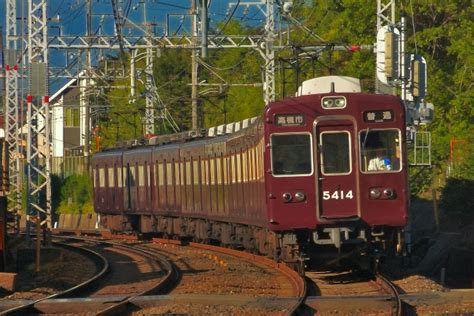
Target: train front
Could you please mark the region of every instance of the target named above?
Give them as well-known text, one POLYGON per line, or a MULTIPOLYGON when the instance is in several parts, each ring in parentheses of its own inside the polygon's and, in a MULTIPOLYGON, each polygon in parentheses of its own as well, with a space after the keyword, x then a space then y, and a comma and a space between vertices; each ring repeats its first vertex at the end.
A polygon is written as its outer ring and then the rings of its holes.
POLYGON ((400 250, 402 246, 402 230, 407 221, 408 196, 407 179, 407 166, 405 148, 405 112, 401 101, 394 96, 361 94, 357 78, 329 76, 306 81, 300 89, 299 96, 289 98, 270 104, 265 111, 265 160, 267 213, 270 229, 281 234, 288 255, 304 253, 322 258, 326 255, 333 259, 335 253, 340 258, 370 254, 371 258, 388 251, 400 250))

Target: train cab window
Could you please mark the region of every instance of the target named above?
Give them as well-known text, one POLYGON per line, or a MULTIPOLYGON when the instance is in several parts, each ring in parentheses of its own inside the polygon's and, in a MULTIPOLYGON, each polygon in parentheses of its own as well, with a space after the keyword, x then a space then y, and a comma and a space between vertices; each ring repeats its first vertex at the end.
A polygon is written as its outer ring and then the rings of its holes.
POLYGON ((328 132, 320 132, 320 140, 319 149, 321 160, 321 170, 324 175, 342 175, 351 173, 351 154, 350 133, 346 131, 328 132))
POLYGON ((400 147, 401 134, 400 130, 390 129, 392 130, 365 130, 360 132, 361 169, 362 172, 372 173, 379 172, 395 172, 401 170, 401 145, 400 147))
POLYGON ((307 175, 312 174, 312 149, 311 134, 273 134, 271 137, 271 149, 272 171, 274 176, 307 175))

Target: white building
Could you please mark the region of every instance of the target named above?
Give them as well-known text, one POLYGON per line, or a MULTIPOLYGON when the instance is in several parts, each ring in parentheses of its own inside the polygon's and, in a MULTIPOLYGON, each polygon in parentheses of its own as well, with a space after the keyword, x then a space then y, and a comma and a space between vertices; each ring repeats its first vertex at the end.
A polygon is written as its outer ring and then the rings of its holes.
POLYGON ((85 80, 72 79, 54 94, 50 99, 50 105, 52 113, 51 117, 52 141, 52 157, 79 156, 83 156, 84 140, 84 134, 90 132, 90 128, 86 128, 85 115, 85 110, 84 101, 81 97, 81 88, 84 89, 85 80), (81 84, 78 85, 78 80, 81 84))

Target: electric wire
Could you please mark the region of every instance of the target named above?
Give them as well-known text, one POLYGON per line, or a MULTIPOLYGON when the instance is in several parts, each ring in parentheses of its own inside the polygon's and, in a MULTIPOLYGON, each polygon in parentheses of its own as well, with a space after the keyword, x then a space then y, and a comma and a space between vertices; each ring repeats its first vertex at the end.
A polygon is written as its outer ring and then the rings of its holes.
POLYGON ((221 27, 218 33, 214 35, 213 39, 214 39, 223 33, 228 24, 233 17, 236 11, 240 4, 241 0, 238 0, 238 1, 235 5, 233 9, 233 10, 228 18, 225 22, 223 26, 224 27, 221 27))
POLYGON ((415 19, 414 16, 415 14, 413 8, 412 0, 410 0, 411 14, 412 23, 413 33, 414 42, 415 50, 415 54, 418 54, 417 46, 416 33, 415 19))

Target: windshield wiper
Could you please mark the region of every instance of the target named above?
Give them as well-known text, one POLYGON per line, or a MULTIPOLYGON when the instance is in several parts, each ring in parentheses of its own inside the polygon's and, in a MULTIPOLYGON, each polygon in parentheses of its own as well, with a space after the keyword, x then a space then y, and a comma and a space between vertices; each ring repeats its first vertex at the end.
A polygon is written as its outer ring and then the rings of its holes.
POLYGON ((367 127, 366 132, 363 142, 362 146, 362 150, 365 150, 365 146, 368 138, 368 136, 370 129, 368 128, 367 127))

